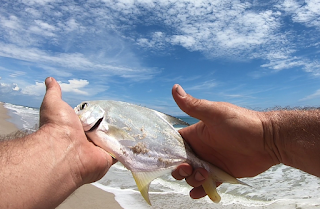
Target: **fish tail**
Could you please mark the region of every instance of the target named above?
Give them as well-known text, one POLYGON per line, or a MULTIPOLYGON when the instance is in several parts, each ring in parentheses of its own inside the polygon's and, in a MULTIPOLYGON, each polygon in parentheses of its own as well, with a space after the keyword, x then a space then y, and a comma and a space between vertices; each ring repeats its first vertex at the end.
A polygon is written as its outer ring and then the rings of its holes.
POLYGON ((237 179, 237 183, 243 185, 247 186, 252 187, 252 186, 244 182, 239 180, 240 179, 237 179))
POLYGON ((211 200, 216 203, 219 203, 221 199, 220 195, 217 193, 216 186, 216 181, 212 178, 207 178, 203 184, 202 185, 202 186, 204 189, 206 193, 211 200))
POLYGON ((221 199, 220 195, 217 193, 216 186, 216 182, 225 182, 233 184, 240 184, 245 185, 251 187, 251 186, 237 179, 220 169, 210 164, 209 165, 209 176, 202 185, 206 193, 211 200, 216 203, 219 203, 221 199))

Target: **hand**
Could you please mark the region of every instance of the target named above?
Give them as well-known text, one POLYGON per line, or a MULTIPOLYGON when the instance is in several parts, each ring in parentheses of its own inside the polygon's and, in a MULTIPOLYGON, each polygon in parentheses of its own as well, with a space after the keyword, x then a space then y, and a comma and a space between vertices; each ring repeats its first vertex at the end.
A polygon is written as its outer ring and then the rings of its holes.
POLYGON ((69 160, 69 169, 73 176, 75 182, 80 186, 83 184, 96 181, 103 177, 110 167, 114 162, 113 158, 103 150, 92 143, 88 141, 78 117, 75 113, 72 107, 71 107, 61 99, 61 90, 59 85, 54 78, 47 78, 45 82, 46 84, 47 90, 40 109, 40 130, 44 132, 44 135, 48 134, 55 139, 47 141, 53 148, 53 153, 56 148, 55 157, 58 159, 69 160))
MULTIPOLYGON (((259 112, 253 111, 227 103, 219 102, 213 102, 205 100, 199 100, 185 93, 181 86, 175 85, 172 91, 173 97, 180 108, 189 115, 200 120, 198 123, 180 130, 180 133, 184 139, 191 147, 196 154, 202 159, 209 162, 225 171, 236 178, 243 177, 252 177, 266 170, 272 166, 279 163, 273 152, 272 147, 269 146, 265 139, 264 135, 263 114, 259 112)), ((179 179, 187 178, 185 179, 191 186, 195 187, 190 193, 191 198, 199 198, 206 195, 201 185, 208 174, 205 169, 196 169, 194 172, 189 164, 181 164, 172 174, 174 178, 179 179)))

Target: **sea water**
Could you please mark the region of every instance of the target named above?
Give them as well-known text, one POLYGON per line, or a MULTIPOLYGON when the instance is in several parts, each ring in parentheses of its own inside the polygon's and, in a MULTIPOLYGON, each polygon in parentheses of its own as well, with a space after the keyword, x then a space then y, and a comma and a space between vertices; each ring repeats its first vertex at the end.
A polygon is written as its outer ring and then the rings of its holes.
MULTIPOLYGON (((92 184, 104 190, 115 194, 115 198, 123 208, 127 209, 172 208, 197 208, 201 209, 210 208, 279 208, 287 209, 296 208, 320 208, 320 179, 296 169, 281 164, 272 167, 264 173, 252 178, 246 178, 240 179, 251 186, 235 185, 224 183, 217 189, 222 199, 219 204, 212 203, 210 199, 206 197, 198 200, 194 200, 189 197, 189 192, 191 188, 185 181, 178 181, 174 179, 169 175, 163 176, 153 181, 150 187, 150 199, 153 207, 148 205, 138 191, 134 180, 130 172, 123 166, 117 162, 100 181, 92 184)), ((39 121, 39 109, 5 103, 4 106, 9 110, 10 120, 20 128, 32 130, 39 121)), ((190 124, 196 123, 198 121, 190 117, 180 117, 190 124)))
POLYGON ((10 111, 8 113, 11 118, 10 117, 9 121, 15 124, 19 129, 34 130, 36 129, 39 123, 39 109, 35 108, 17 105, 15 105, 8 103, 4 103, 4 107, 10 111))

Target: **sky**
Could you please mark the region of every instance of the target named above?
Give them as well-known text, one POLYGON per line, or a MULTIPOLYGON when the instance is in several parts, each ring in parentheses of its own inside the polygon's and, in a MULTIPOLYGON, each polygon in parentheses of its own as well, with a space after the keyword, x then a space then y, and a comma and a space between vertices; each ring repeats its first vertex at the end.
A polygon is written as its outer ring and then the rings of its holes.
POLYGON ((320 0, 301 1, 297 0, 268 1, 260 0, 216 0, 82 0, 74 1, 52 0, 0 0, 0 101, 32 107, 40 107, 45 91, 44 79, 49 76, 54 77, 61 85, 64 100, 73 106, 87 100, 119 100, 145 106, 172 115, 184 115, 172 98, 171 91, 173 84, 178 83, 190 94, 197 98, 227 102, 251 109, 260 110, 277 107, 320 107, 320 0))

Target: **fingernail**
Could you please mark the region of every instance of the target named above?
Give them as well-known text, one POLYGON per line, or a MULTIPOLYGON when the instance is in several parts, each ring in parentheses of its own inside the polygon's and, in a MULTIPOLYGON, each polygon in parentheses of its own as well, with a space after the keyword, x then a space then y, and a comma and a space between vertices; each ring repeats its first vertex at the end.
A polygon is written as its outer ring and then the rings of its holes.
POLYGON ((205 179, 203 175, 199 172, 196 172, 195 176, 195 180, 199 181, 203 181, 205 179))
POLYGON ((185 97, 187 95, 183 88, 179 85, 177 85, 176 90, 176 92, 180 95, 178 96, 185 97))
POLYGON ((179 169, 179 174, 184 177, 187 177, 188 175, 186 172, 181 169, 179 169))
POLYGON ((52 77, 47 77, 45 81, 46 86, 47 85, 51 83, 52 79, 52 77))

